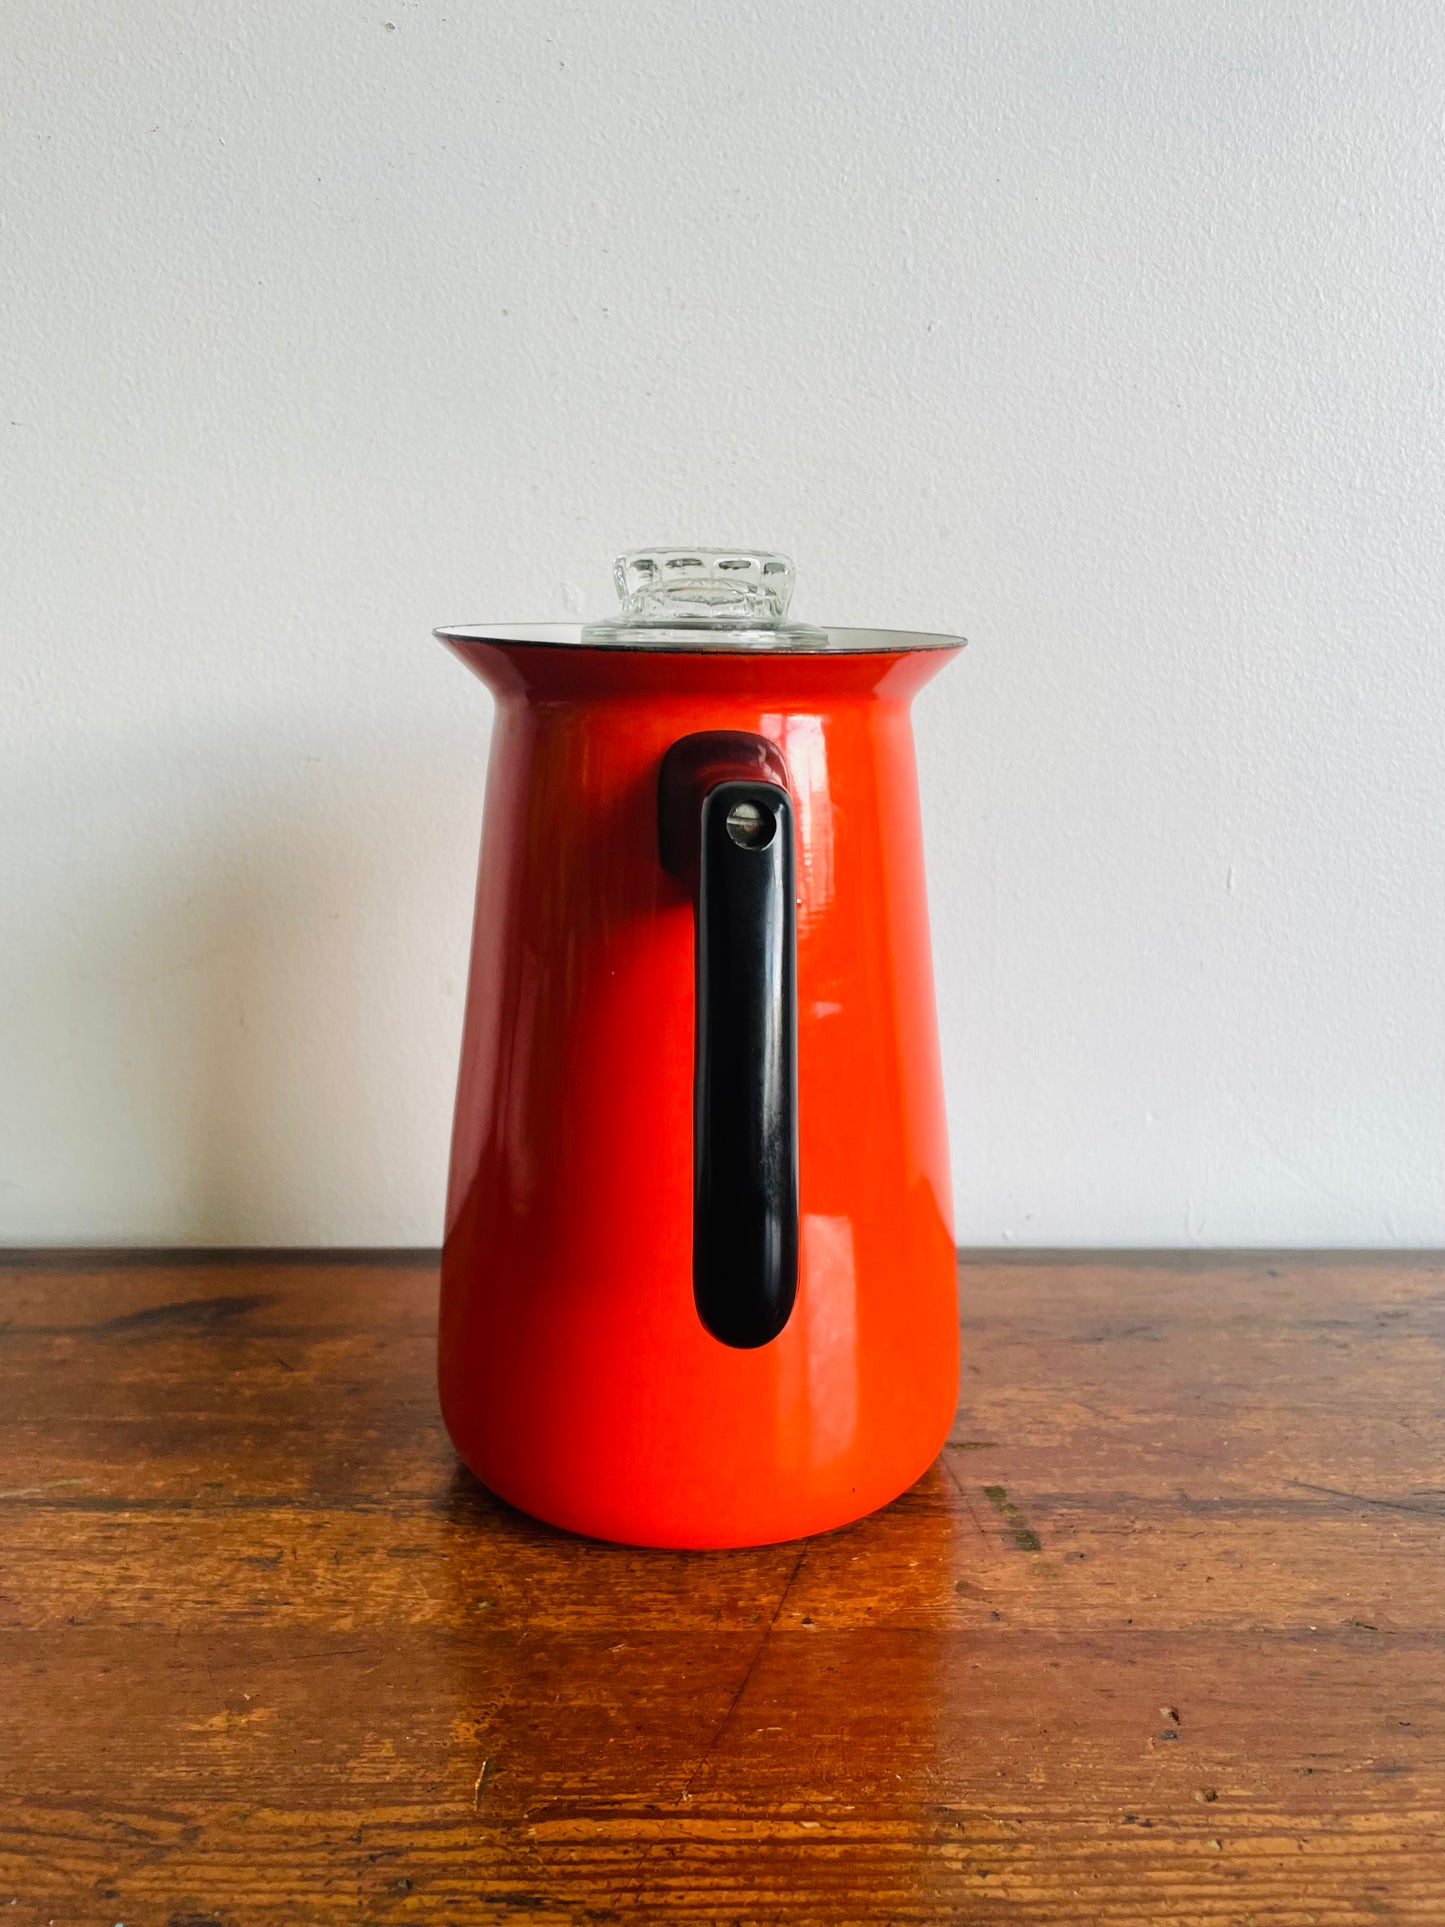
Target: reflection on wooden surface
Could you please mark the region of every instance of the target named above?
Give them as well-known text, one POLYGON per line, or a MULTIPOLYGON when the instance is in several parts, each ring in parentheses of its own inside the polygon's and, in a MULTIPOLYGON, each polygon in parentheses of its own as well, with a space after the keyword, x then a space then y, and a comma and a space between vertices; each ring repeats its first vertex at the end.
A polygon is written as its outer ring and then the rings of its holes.
POLYGON ((740 1553, 635 1553, 567 1537, 500 1506, 455 1464, 434 1409, 434 1268, 429 1261, 15 1262, 0 1277, 0 1626, 0 1921, 203 1927, 203 1923, 602 1921, 1226 1923, 1445 1923, 1445 1268, 1431 1260, 1200 1257, 968 1262, 963 1266, 964 1406, 944 1458, 893 1508, 820 1540, 740 1553))

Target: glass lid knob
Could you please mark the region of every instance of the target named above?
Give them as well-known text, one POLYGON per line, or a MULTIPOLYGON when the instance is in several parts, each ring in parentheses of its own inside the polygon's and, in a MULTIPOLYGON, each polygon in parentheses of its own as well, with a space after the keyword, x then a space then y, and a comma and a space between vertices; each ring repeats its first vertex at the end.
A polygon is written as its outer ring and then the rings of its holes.
POLYGON ((628 625, 692 623, 738 623, 757 629, 782 623, 794 585, 794 564, 782 554, 737 549, 651 548, 618 557, 613 573, 621 603, 621 620, 628 625))

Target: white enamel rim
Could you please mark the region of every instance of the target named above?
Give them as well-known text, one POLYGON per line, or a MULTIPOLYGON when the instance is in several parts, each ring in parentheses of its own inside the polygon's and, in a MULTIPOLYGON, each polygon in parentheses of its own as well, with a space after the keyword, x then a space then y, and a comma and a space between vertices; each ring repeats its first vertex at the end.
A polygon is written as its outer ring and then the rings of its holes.
POLYGON ((806 654, 891 654, 921 651, 955 651, 967 646, 965 637, 885 629, 831 628, 819 631, 820 640, 765 640, 766 632, 746 631, 747 641, 731 639, 727 630, 698 628, 696 642, 684 639, 681 631, 673 628, 666 641, 650 642, 589 636, 584 640, 582 624, 504 624, 441 626, 432 633, 445 642, 489 641, 539 647, 584 648, 650 654, 720 654, 796 656, 806 654))

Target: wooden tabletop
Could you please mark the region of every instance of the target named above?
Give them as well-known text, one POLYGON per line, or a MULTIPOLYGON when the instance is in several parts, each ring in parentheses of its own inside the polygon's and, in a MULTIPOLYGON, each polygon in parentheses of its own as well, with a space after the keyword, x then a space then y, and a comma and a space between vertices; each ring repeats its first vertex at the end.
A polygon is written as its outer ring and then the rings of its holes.
POLYGON ((964 1395, 951 1446, 912 1492, 872 1519, 809 1542, 726 1554, 632 1552, 572 1538, 509 1511, 455 1464, 433 1399, 433 1261, 12 1262, 0 1277, 0 1927, 292 1927, 292 1923, 853 1922, 1364 1927, 1445 1920, 1445 1262, 1430 1260, 1192 1256, 966 1262, 962 1271, 964 1395))

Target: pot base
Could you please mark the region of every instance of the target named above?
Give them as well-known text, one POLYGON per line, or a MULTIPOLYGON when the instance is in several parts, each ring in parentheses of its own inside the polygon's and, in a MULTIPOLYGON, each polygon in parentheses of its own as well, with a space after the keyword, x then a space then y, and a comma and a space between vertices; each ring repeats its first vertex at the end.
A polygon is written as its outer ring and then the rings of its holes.
POLYGON ((459 1459, 489 1493, 526 1517, 584 1538, 635 1549, 715 1551, 753 1548, 815 1537, 855 1523, 888 1506, 915 1485, 939 1457, 952 1424, 953 1413, 927 1451, 905 1469, 891 1468, 888 1476, 854 1486, 845 1494, 835 1489, 817 1496, 812 1504, 799 1503, 785 1515, 781 1507, 755 1529, 720 1530, 705 1520, 661 1520, 654 1505, 645 1520, 637 1515, 629 1522, 623 1508, 598 1498, 595 1504, 580 1496, 563 1502, 540 1500, 503 1478, 488 1478, 482 1455, 471 1456, 453 1435, 459 1459))

